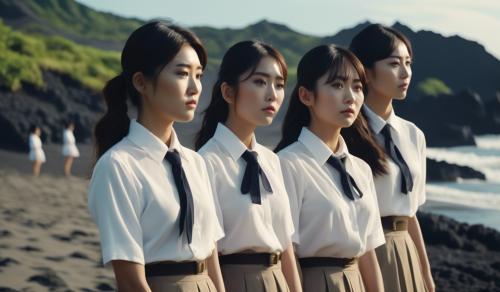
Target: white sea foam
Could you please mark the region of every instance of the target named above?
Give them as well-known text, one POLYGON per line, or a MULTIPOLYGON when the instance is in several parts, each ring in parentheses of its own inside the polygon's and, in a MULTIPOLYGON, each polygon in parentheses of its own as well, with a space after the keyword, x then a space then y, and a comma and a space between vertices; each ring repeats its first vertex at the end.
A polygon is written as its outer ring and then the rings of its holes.
POLYGON ((427 156, 434 159, 471 167, 482 172, 486 175, 488 181, 496 182, 500 182, 500 151, 495 151, 500 149, 500 136, 496 135, 489 135, 485 136, 476 137, 477 147, 463 147, 441 148, 427 148, 427 156))
POLYGON ((478 208, 495 209, 500 211, 500 195, 496 193, 480 192, 476 192, 468 190, 461 190, 441 185, 429 184, 427 186, 427 198, 430 200, 449 203, 455 204, 459 204, 470 207, 478 208))
POLYGON ((477 144, 479 148, 486 149, 499 149, 500 151, 500 135, 486 135, 482 136, 479 136, 475 137, 476 143, 477 144))

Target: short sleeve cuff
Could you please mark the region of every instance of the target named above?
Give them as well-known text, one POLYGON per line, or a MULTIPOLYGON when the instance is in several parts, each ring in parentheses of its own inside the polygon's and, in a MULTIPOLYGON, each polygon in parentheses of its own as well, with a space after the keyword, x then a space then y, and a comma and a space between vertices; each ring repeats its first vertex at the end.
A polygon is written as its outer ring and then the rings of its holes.
POLYGON ((128 261, 140 264, 145 265, 145 262, 144 257, 136 255, 132 255, 121 252, 114 252, 116 253, 107 254, 103 254, 103 264, 105 267, 111 265, 112 260, 121 260, 128 261))
POLYGON ((385 236, 381 227, 380 225, 380 228, 377 228, 377 231, 369 236, 367 239, 366 251, 369 251, 385 244, 386 243, 385 236))

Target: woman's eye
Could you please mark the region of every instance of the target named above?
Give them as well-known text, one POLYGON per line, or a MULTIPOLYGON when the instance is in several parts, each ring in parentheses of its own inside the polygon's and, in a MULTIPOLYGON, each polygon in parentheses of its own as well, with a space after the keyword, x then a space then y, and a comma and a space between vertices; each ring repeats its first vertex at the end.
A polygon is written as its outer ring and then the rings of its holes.
POLYGON ((203 73, 198 73, 196 76, 197 79, 201 79, 203 77, 203 73))
POLYGON ((186 77, 190 74, 186 71, 179 71, 181 72, 177 72, 177 75, 181 77, 186 77))
POLYGON ((357 92, 359 92, 363 90, 363 86, 359 85, 355 86, 354 85, 354 90, 357 92))
POLYGON ((332 83, 331 87, 332 85, 332 87, 337 89, 341 89, 343 88, 343 84, 339 82, 334 82, 336 83, 332 83))
POLYGON ((279 83, 275 86, 279 89, 282 89, 286 86, 282 83, 279 83))
POLYGON ((254 83, 260 86, 265 86, 266 84, 266 82, 262 79, 258 79, 254 80, 254 83))
POLYGON ((389 64, 393 67, 395 67, 399 66, 399 62, 392 62, 389 64))
POLYGON ((412 65, 412 61, 407 61, 406 64, 408 66, 412 65))

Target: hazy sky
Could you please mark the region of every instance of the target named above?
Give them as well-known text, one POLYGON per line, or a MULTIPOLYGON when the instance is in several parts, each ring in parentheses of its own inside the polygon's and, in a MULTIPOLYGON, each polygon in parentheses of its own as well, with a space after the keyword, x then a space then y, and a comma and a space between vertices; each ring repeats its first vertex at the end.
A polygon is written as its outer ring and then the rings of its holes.
POLYGON ((183 0, 172 1, 162 0, 76 0, 79 2, 99 10, 109 12, 128 17, 135 17, 146 20, 154 18, 169 18, 181 25, 189 26, 204 25, 220 28, 225 27, 240 28, 263 19, 278 23, 285 24, 296 31, 319 36, 332 35, 341 29, 350 27, 367 20, 374 22, 379 22, 390 25, 398 20, 415 30, 427 29, 449 36, 457 34, 467 39, 476 41, 484 45, 489 52, 500 59, 500 0, 483 0, 479 1, 465 0, 410 0, 402 1, 380 0, 349 0, 341 1, 329 0, 290 0, 286 1, 272 0, 233 1, 229 0, 207 0, 203 1, 183 0))

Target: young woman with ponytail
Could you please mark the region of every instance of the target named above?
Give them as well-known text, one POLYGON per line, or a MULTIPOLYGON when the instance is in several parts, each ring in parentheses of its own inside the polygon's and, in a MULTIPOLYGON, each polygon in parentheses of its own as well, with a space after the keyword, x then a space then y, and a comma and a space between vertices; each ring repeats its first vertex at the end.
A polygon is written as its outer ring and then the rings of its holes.
POLYGON ((411 66, 413 54, 410 42, 403 34, 391 28, 376 23, 365 28, 353 38, 350 47, 363 64, 367 73, 367 96, 362 112, 370 127, 361 129, 355 128, 349 129, 345 134, 347 143, 354 154, 364 159, 374 170, 374 178, 386 241, 385 245, 377 248, 376 252, 383 276, 386 291, 434 291, 435 287, 430 268, 421 231, 416 214, 418 207, 424 203, 426 198, 425 188, 426 180, 426 146, 424 133, 412 123, 397 116, 393 110, 392 100, 404 100, 412 75, 411 66), (362 143, 361 137, 371 137, 375 137, 379 145, 384 151, 383 156, 370 153, 371 146, 362 143))
POLYGON ((201 75, 207 61, 205 49, 198 38, 192 33, 182 28, 160 22, 153 22, 142 26, 132 33, 125 45, 121 59, 122 73, 109 81, 103 91, 108 111, 95 127, 95 136, 97 159, 90 185, 88 203, 91 214, 99 229, 103 262, 112 264, 116 278, 118 291, 224 291, 218 260, 216 243, 224 234, 217 217, 206 166, 201 156, 181 145, 172 126, 173 122, 187 122, 192 120, 201 89, 201 75), (138 118, 130 120, 126 110, 129 102, 138 108, 138 118))
POLYGON ((211 101, 204 114, 202 127, 197 136, 195 146, 206 160, 216 198, 220 220, 223 224, 226 236, 218 242, 221 268, 227 291, 246 292, 302 291, 291 241, 293 228, 288 199, 282 176, 278 158, 274 153, 257 142, 254 133, 257 126, 266 126, 270 124, 278 111, 284 98, 284 86, 287 76, 287 69, 284 59, 280 53, 269 45, 255 41, 243 41, 232 46, 225 54, 219 69, 218 78, 213 88, 211 101))
MULTIPOLYGON (((291 205, 291 211, 295 227, 293 238, 302 273, 304 292, 330 291, 346 291, 354 292, 371 291, 384 291, 381 275, 374 249, 384 243, 384 236, 379 216, 376 193, 370 167, 361 159, 351 154, 341 134, 341 129, 349 127, 363 127, 367 122, 358 114, 364 99, 365 73, 359 60, 348 50, 332 45, 320 45, 307 52, 300 61, 297 70, 297 83, 290 97, 290 102, 282 128, 282 139, 275 150, 280 158, 282 170, 291 205)), ((371 153, 379 151, 374 140, 367 137, 362 142, 373 147, 371 153)))

